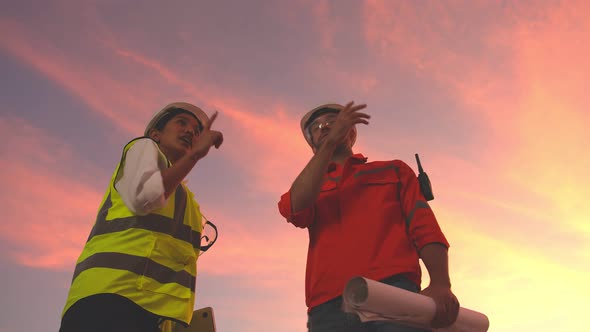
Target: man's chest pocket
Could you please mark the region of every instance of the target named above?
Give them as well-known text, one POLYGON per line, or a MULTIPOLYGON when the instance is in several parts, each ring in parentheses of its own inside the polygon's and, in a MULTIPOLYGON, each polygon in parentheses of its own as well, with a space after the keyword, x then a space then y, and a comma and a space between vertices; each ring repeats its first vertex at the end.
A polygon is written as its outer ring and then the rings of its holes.
POLYGON ((392 203, 399 203, 401 188, 401 183, 396 173, 393 169, 384 169, 374 172, 359 173, 356 180, 359 192, 362 196, 366 197, 368 202, 377 202, 381 203, 385 202, 392 203))

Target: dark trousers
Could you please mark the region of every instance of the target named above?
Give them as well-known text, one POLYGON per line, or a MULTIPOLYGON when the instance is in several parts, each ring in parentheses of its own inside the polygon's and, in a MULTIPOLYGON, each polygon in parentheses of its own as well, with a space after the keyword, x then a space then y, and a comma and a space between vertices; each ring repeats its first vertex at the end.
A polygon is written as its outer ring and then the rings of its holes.
POLYGON ((62 319, 59 332, 154 332, 159 331, 159 317, 142 308, 127 298, 113 294, 98 294, 81 299, 68 309, 62 319))
MULTIPOLYGON (((342 311, 342 297, 338 297, 312 308, 308 316, 308 331, 311 332, 428 332, 429 330, 403 326, 395 323, 379 321, 362 323, 357 315, 352 313, 346 313, 342 311)), ((420 288, 408 279, 402 276, 393 276, 380 281, 387 284, 414 292, 418 292, 420 288)))

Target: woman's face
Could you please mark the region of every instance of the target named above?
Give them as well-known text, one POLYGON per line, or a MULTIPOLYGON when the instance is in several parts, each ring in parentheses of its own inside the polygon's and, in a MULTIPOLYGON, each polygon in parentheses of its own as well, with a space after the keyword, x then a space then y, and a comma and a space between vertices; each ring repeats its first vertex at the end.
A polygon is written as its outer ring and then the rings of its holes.
POLYGON ((195 117, 186 113, 179 113, 167 122, 162 130, 153 130, 150 137, 159 143, 160 148, 171 162, 173 162, 179 159, 187 153, 192 147, 193 141, 193 137, 198 137, 200 133, 199 127, 199 123, 195 117))

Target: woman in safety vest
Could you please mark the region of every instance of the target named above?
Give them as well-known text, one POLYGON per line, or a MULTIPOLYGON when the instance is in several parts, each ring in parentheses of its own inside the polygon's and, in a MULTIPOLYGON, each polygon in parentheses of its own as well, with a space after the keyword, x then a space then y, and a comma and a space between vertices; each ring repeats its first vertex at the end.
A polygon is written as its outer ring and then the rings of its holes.
POLYGON ((223 141, 222 133, 210 129, 217 115, 215 111, 210 120, 201 109, 188 103, 178 102, 168 105, 154 116, 147 126, 143 137, 134 139, 124 147, 121 159, 112 177, 101 204, 96 221, 76 265, 71 286, 63 313, 60 332, 98 331, 145 332, 159 331, 165 321, 177 322, 186 326, 192 317, 195 295, 196 261, 199 254, 202 229, 202 215, 191 191, 182 182, 198 161, 206 156, 212 146, 219 148, 223 141))

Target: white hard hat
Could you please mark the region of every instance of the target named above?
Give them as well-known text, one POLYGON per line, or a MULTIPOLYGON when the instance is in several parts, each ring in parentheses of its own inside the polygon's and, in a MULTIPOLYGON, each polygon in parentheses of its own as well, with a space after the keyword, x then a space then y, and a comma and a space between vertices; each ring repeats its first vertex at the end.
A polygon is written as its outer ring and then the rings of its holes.
POLYGON ((169 104, 155 114, 154 115, 146 127, 144 134, 145 136, 149 136, 149 133, 164 116, 173 110, 180 109, 188 112, 192 114, 196 117, 200 124, 201 128, 208 123, 209 119, 203 110, 198 107, 188 103, 184 102, 175 102, 170 104, 169 104))
MULTIPOLYGON (((329 104, 324 104, 317 107, 311 110, 304 115, 300 122, 301 130, 305 138, 309 145, 313 148, 313 146, 311 138, 311 134, 309 130, 307 130, 308 126, 317 118, 322 115, 328 113, 337 113, 344 109, 344 106, 339 104, 333 103, 327 103, 329 104)), ((354 126, 352 130, 356 130, 354 126)), ((354 141, 351 143, 354 144, 354 141)))

